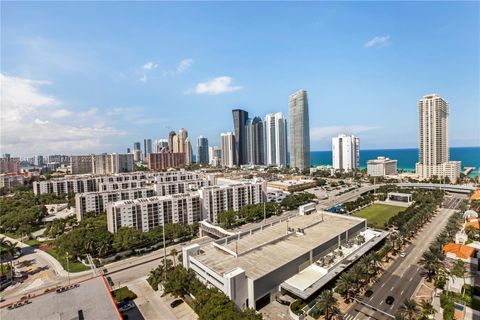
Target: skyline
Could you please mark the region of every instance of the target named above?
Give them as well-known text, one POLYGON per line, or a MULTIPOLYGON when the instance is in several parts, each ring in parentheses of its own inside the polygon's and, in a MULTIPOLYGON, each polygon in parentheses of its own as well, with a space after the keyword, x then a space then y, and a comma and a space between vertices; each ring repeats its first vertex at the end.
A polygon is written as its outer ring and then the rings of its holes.
POLYGON ((187 129, 192 141, 201 135, 207 138, 210 146, 220 146, 220 133, 234 131, 230 110, 239 108, 248 112, 251 118, 273 112, 288 114, 288 96, 302 87, 309 92, 311 150, 329 150, 332 136, 351 133, 362 139, 362 149, 381 149, 418 148, 418 102, 425 94, 438 93, 448 101, 450 109, 449 144, 453 146, 479 146, 479 80, 478 3, 312 3, 300 5, 293 3, 195 3, 139 3, 131 7, 128 3, 54 3, 17 3, 3 2, 2 7, 2 77, 1 152, 24 156, 39 154, 80 154, 106 152, 125 152, 136 141, 166 139, 170 130, 187 129), (292 13, 297 17, 292 23, 287 19, 292 13))

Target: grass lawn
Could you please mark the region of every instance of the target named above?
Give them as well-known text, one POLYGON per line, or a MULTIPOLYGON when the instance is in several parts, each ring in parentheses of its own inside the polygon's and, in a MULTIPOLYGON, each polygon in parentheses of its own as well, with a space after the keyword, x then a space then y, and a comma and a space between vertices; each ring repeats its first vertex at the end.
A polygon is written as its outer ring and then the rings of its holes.
POLYGON ((112 295, 116 301, 117 303, 126 300, 133 300, 138 297, 137 296, 135 293, 128 289, 128 287, 122 287, 113 291, 112 290, 112 295))
POLYGON ((76 261, 72 258, 70 256, 69 263, 69 267, 67 270, 67 261, 66 256, 62 255, 59 254, 55 248, 49 248, 45 251, 59 261, 63 268, 68 271, 73 273, 74 272, 79 272, 87 270, 90 268, 81 263, 76 261))
POLYGON ((31 239, 24 241, 24 243, 30 245, 28 246, 37 247, 42 243, 39 240, 35 239, 31 239))
POLYGON ((381 228, 379 229, 385 228, 387 223, 390 218, 396 215, 400 212, 405 210, 406 208, 404 207, 387 205, 383 204, 374 204, 353 214, 354 216, 366 218, 369 226, 375 228, 381 228))

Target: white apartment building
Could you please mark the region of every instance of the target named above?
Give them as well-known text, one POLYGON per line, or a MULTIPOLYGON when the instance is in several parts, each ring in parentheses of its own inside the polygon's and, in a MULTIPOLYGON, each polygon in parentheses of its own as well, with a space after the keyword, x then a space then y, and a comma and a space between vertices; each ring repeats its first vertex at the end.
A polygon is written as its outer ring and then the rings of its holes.
POLYGON ((232 132, 228 132, 226 133, 221 133, 221 149, 222 155, 221 153, 222 165, 224 167, 235 167, 235 137, 233 133, 232 132))
POLYGON ((145 187, 143 188, 136 188, 132 189, 98 192, 77 193, 75 196, 75 206, 76 216, 78 221, 82 220, 85 213, 90 212, 94 212, 98 214, 106 210, 108 203, 124 200, 132 200, 134 199, 151 197, 155 196, 155 190, 151 187, 145 187))
POLYGON ((337 137, 332 137, 332 165, 335 171, 336 170, 348 172, 359 167, 359 160, 360 143, 359 138, 352 135, 347 136, 347 135, 342 134, 337 137))
POLYGON ((422 179, 429 179, 435 175, 440 178, 449 177, 451 182, 455 182, 460 176, 461 163, 457 161, 449 161, 448 124, 449 107, 447 102, 438 94, 425 95, 418 103, 419 119, 419 161, 416 165, 416 173, 422 179))
POLYGON ((209 165, 211 166, 218 167, 222 165, 222 151, 220 147, 216 146, 212 146, 208 148, 209 152, 209 165))
POLYGON ((397 173, 397 160, 393 160, 385 157, 377 157, 377 159, 369 160, 368 159, 367 166, 367 174, 374 177, 379 176, 396 175, 397 173))
POLYGON ((285 118, 282 112, 273 113, 267 114, 264 121, 265 123, 265 154, 266 164, 268 165, 285 166, 287 163, 287 123, 285 118))
POLYGON ((138 172, 124 173, 112 175, 93 175, 89 174, 81 175, 70 175, 60 178, 54 178, 49 180, 33 182, 33 190, 34 194, 54 193, 58 195, 60 194, 89 192, 102 191, 111 191, 124 189, 141 187, 147 184, 152 184, 162 182, 179 181, 198 180, 203 177, 200 173, 181 170, 176 171, 158 172, 138 172), (134 184, 129 182, 137 182, 134 184), (122 183, 128 183, 125 185, 122 183))
POLYGON ((197 180, 182 181, 168 182, 161 182, 155 183, 153 187, 156 195, 161 196, 169 195, 174 194, 185 193, 198 190, 203 187, 211 185, 207 179, 199 179, 197 180))
POLYGON ((246 205, 255 204, 264 202, 265 198, 266 183, 262 181, 263 182, 252 181, 254 182, 248 182, 224 185, 216 185, 202 188, 199 192, 202 202, 202 211, 204 219, 207 219, 213 223, 217 223, 217 217, 219 213, 228 210, 233 210, 237 211, 246 205))
POLYGON ((198 193, 182 194, 164 196, 158 196, 133 200, 118 201, 107 205, 107 224, 109 232, 116 233, 120 227, 130 227, 145 232, 168 223, 175 223, 192 224, 202 220, 201 202, 198 193))

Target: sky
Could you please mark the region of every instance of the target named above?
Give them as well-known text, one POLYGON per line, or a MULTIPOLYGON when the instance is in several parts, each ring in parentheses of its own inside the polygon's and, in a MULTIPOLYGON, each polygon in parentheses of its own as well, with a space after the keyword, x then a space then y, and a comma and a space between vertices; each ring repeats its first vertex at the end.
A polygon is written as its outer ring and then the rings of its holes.
POLYGON ((450 146, 480 146, 480 6, 478 2, 143 2, 14 2, 1 1, 1 129, 0 152, 21 156, 40 154, 83 154, 105 152, 125 152, 137 140, 166 138, 169 131, 186 127, 193 142, 195 154, 196 138, 200 135, 207 137, 210 145, 219 145, 220 132, 233 131, 232 109, 241 108, 249 112, 250 117, 281 111, 288 117, 288 96, 299 89, 307 89, 309 102, 311 150, 327 150, 331 149, 331 137, 341 133, 358 135, 363 149, 418 147, 418 100, 425 94, 438 93, 450 103, 449 129, 450 146))

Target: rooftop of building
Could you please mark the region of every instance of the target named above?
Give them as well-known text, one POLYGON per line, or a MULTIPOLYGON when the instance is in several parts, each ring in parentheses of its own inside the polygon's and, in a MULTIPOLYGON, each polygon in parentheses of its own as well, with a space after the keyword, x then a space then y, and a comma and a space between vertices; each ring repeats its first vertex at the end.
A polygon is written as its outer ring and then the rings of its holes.
POLYGON ((22 306, 11 310, 6 307, 0 309, 0 318, 14 320, 37 319, 94 319, 99 320, 122 319, 118 311, 103 277, 96 277, 80 283, 79 286, 61 293, 52 292, 40 295, 31 299, 31 303, 22 306), (83 317, 79 316, 83 313, 83 317))
POLYGON ((476 249, 472 247, 465 245, 457 243, 446 243, 448 244, 444 245, 443 250, 445 253, 449 253, 454 254, 457 258, 466 259, 473 257, 476 251, 476 249))
POLYGON ((154 203, 161 201, 172 199, 180 199, 188 197, 199 197, 199 193, 195 191, 191 191, 193 192, 186 193, 174 194, 162 196, 156 196, 145 198, 141 198, 130 200, 124 200, 118 201, 111 203, 109 203, 109 206, 120 206, 130 204, 154 203))
POLYGON ((373 164, 376 163, 395 162, 399 162, 397 160, 391 159, 387 157, 377 157, 376 159, 372 159, 367 161, 367 165, 369 163, 373 164))
POLYGON ((273 185, 289 186, 300 185, 310 183, 314 183, 316 182, 312 179, 289 179, 287 180, 281 180, 269 181, 268 184, 273 185))
POLYGON ((257 228, 251 235, 248 231, 238 239, 237 235, 229 237, 224 240, 219 240, 202 247, 200 253, 193 257, 217 273, 222 275, 229 272, 238 267, 242 268, 250 279, 257 279, 265 275, 311 250, 323 243, 335 237, 356 225, 364 223, 364 219, 321 212, 317 212, 310 215, 298 216, 293 217, 288 220, 266 227, 262 230, 257 228), (305 234, 297 233, 298 228, 303 229, 305 234), (287 234, 288 228, 292 228, 296 231, 287 234))

